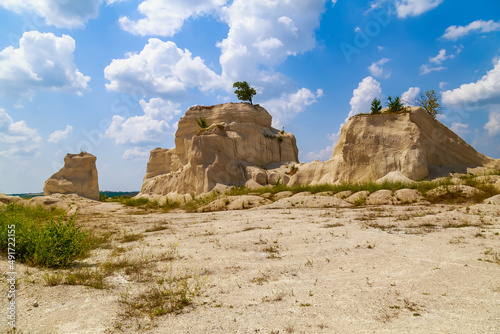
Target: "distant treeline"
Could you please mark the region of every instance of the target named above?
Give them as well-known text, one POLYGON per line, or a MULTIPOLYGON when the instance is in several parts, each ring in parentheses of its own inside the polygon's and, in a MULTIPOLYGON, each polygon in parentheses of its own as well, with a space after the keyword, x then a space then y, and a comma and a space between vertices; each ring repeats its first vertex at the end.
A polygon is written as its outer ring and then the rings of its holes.
MULTIPOLYGON (((131 197, 135 196, 140 192, 136 191, 130 192, 109 191, 108 191, 101 191, 99 196, 103 196, 104 195, 108 197, 106 198, 109 198, 117 196, 122 196, 131 197)), ((18 196, 22 198, 27 198, 27 199, 39 196, 43 196, 43 193, 22 193, 18 194, 10 194, 10 196, 18 196)))

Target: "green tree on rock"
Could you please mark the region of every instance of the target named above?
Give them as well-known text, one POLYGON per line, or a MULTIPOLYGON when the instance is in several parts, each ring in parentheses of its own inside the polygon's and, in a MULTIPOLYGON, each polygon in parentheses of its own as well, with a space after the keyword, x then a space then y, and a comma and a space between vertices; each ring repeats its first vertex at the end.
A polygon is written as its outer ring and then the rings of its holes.
POLYGON ((382 107, 380 99, 374 98, 371 104, 371 114, 380 114, 381 112, 382 107))
POLYGON ((248 101, 253 105, 252 97, 257 94, 255 89, 250 87, 248 83, 245 81, 241 82, 236 82, 233 84, 233 88, 237 88, 234 92, 237 96, 238 99, 242 101, 248 101))
POLYGON ((442 108, 439 101, 439 97, 438 96, 434 90, 429 90, 425 92, 425 94, 421 93, 414 101, 416 105, 421 107, 427 111, 431 116, 435 118, 442 108))
POLYGON ((387 112, 391 113, 395 113, 406 110, 399 96, 394 97, 390 96, 389 95, 387 104, 388 110, 387 112))

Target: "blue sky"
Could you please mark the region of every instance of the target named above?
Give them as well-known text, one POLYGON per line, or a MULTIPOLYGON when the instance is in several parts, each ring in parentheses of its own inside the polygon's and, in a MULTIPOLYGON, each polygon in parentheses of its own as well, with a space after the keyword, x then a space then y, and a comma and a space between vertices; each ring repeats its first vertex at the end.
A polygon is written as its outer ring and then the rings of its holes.
POLYGON ((237 102, 231 86, 234 81, 248 81, 259 91, 254 100, 273 114, 274 126, 296 134, 301 162, 328 159, 338 138, 340 127, 348 116, 368 111, 371 99, 398 95, 409 101, 420 92, 431 89, 439 93, 444 109, 439 119, 482 153, 500 159, 500 2, 491 0, 337 0, 252 0, 138 0, 0 0, 0 193, 41 192, 45 180, 62 167, 65 154, 84 150, 96 155, 100 190, 139 190, 142 183, 150 150, 156 147, 172 148, 178 120, 190 106, 237 102))

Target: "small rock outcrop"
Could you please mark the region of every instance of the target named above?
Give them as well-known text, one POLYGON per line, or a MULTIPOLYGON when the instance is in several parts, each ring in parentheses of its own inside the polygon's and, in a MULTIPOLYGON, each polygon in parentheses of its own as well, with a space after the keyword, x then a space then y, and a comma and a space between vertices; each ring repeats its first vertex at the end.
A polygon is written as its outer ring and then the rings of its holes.
POLYGON ((175 148, 171 149, 158 148, 151 151, 146 173, 139 196, 165 195, 170 193, 187 194, 199 194, 210 191, 218 185, 243 185, 250 180, 254 180, 256 184, 264 185, 269 183, 267 173, 262 168, 273 164, 279 166, 288 163, 298 163, 298 151, 295 138, 292 134, 271 127, 272 117, 262 106, 243 103, 227 103, 209 107, 201 106, 190 107, 179 121, 175 137, 175 148), (206 119, 207 127, 202 129, 197 122, 202 119, 206 119))
POLYGON ((342 128, 338 143, 335 147, 331 159, 325 162, 316 161, 298 166, 299 170, 290 180, 290 185, 316 184, 323 183, 375 181, 388 175, 388 180, 397 176, 399 180, 419 180, 431 176, 436 176, 454 171, 466 172, 467 168, 481 166, 495 161, 478 152, 447 127, 432 117, 423 109, 419 107, 413 107, 409 112, 394 114, 357 115, 351 118, 342 128))
POLYGON ((45 197, 56 193, 65 194, 76 194, 80 196, 95 200, 99 200, 99 196, 98 175, 95 162, 97 158, 93 155, 88 153, 81 153, 79 154, 67 154, 64 159, 65 164, 58 172, 54 174, 45 182, 43 190, 45 197))

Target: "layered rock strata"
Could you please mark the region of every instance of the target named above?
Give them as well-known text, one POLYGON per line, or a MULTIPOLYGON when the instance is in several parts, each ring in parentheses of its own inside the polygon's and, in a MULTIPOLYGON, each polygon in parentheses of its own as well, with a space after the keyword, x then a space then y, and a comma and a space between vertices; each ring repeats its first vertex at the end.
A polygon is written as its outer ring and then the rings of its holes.
POLYGON ((467 168, 482 166, 495 161, 478 152, 447 127, 432 117, 423 108, 415 107, 408 112, 393 114, 386 113, 371 115, 357 115, 353 117, 342 127, 339 139, 330 159, 325 162, 316 161, 298 166, 299 170, 290 180, 290 185, 316 184, 322 183, 375 181, 389 174, 413 180, 420 180, 436 174, 454 171, 459 172, 466 172, 467 168))
POLYGON ((76 194, 80 196, 95 200, 99 200, 99 196, 98 175, 95 162, 97 158, 93 155, 88 153, 81 153, 79 154, 67 154, 64 159, 65 164, 58 172, 54 174, 45 182, 43 190, 45 197, 56 193, 65 194, 76 194))
POLYGON ((228 186, 243 185, 255 174, 259 184, 267 184, 268 180, 263 167, 273 164, 298 163, 298 151, 295 138, 292 134, 271 127, 272 117, 262 106, 243 103, 229 103, 209 107, 197 106, 189 108, 179 122, 175 137, 175 148, 171 149, 157 148, 151 152, 140 195, 165 195, 169 193, 188 194, 198 194, 210 191, 219 184, 228 186), (197 122, 206 119, 207 127, 202 129, 197 122), (256 173, 250 166, 254 166, 263 173, 256 173))

